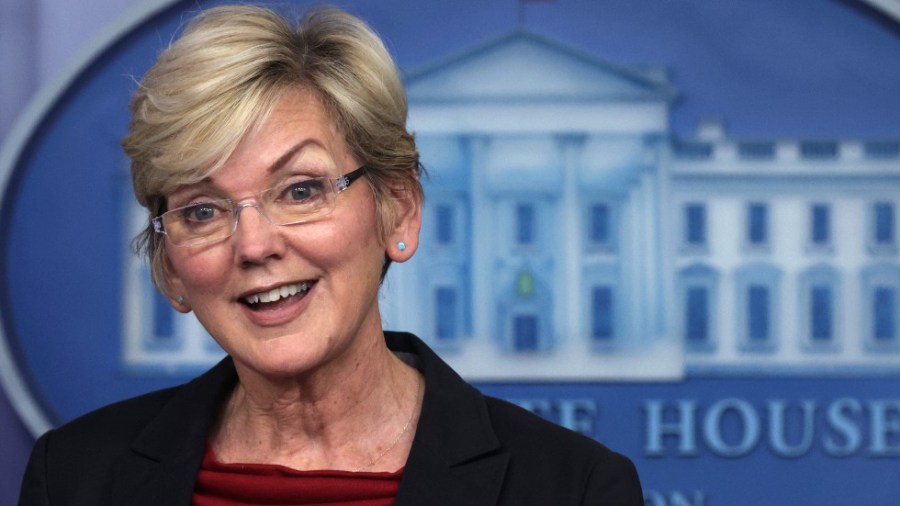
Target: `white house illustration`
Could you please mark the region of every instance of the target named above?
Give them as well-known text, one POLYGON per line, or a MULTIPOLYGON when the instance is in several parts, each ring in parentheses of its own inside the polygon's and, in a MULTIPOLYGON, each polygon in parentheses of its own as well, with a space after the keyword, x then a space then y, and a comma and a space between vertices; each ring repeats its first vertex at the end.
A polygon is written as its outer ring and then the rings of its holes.
MULTIPOLYGON (((421 246, 412 262, 392 267, 383 289, 382 308, 386 328, 409 330, 429 341, 460 373, 474 380, 675 380, 692 373, 870 373, 900 367, 900 265, 898 261, 896 208, 900 200, 900 143, 895 140, 745 140, 728 138, 716 121, 702 125, 695 139, 677 139, 669 133, 669 109, 676 96, 662 69, 624 68, 526 31, 518 30, 406 77, 411 119, 428 173, 421 246)), ((208 365, 222 355, 194 319, 177 316, 152 293, 145 266, 130 256, 127 263, 123 356, 124 366, 167 370, 208 365)), ((143 220, 142 210, 134 209, 135 222, 143 220)))

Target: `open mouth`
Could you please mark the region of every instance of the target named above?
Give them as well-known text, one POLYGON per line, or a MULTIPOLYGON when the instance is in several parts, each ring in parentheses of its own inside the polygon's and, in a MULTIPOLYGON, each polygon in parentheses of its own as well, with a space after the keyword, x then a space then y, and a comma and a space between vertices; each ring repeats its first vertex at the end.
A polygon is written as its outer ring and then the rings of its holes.
POLYGON ((252 294, 241 298, 240 301, 255 311, 277 308, 292 300, 304 297, 315 282, 306 281, 298 283, 280 286, 268 291, 252 294))

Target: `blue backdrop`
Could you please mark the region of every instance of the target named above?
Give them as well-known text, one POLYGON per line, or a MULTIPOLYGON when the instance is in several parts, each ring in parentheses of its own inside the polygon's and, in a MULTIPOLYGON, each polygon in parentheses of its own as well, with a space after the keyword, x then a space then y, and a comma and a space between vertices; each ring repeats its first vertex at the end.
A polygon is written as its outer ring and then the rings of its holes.
MULTIPOLYGON (((849 2, 562 0, 550 3, 394 1, 337 3, 367 20, 382 35, 408 79, 413 123, 423 142, 424 162, 433 169, 421 259, 400 268, 387 300, 388 322, 420 332, 487 392, 514 400, 553 420, 593 436, 636 460, 651 504, 896 504, 900 499, 896 470, 900 453, 900 412, 898 347, 897 208, 900 203, 900 40, 897 23, 849 2), (524 54, 529 62, 560 62, 610 85, 603 104, 648 103, 657 116, 627 109, 614 117, 621 129, 571 115, 560 120, 560 131, 580 140, 544 148, 547 133, 494 125, 487 119, 473 127, 444 129, 433 120, 435 104, 458 91, 451 80, 483 75, 504 85, 533 75, 488 71, 524 54), (530 205, 540 231, 594 226, 586 240, 573 231, 575 256, 500 254, 510 272, 480 272, 484 215, 495 211, 501 226, 522 227, 522 209, 530 205), (541 269, 555 273, 546 281, 550 299, 583 304, 583 311, 536 315, 549 321, 546 338, 504 340, 502 317, 479 326, 479 300, 488 301, 484 320, 528 307, 528 291, 484 291, 484 277, 543 283, 541 269), (471 191, 476 181, 454 179, 460 166, 470 174, 499 172, 540 179, 542 170, 560 171, 588 184, 588 196, 535 197, 510 189, 488 192, 489 208, 471 191), (461 310, 404 320, 396 308, 412 289, 457 289, 461 310), (829 239, 820 252, 816 240, 804 238, 806 262, 785 243, 805 229, 807 204, 827 203, 829 239), (755 314, 754 303, 740 297, 766 290, 764 317, 774 330, 759 344, 737 322, 755 314), (450 257, 427 253, 446 236, 435 223, 455 218, 467 253, 450 257), (763 240, 738 236, 739 252, 729 250, 728 219, 741 224, 754 204, 766 209, 745 220, 763 223, 763 240), (565 354, 580 341, 569 316, 583 313, 592 354, 579 373, 565 354), (650 318, 633 302, 643 289, 658 298, 658 330, 619 322, 650 318), (493 151, 482 162, 454 140, 475 132, 490 137, 493 151), (689 332, 691 288, 720 303, 703 303, 701 340, 689 332), (508 366, 470 364, 464 349, 490 345, 508 366), (559 293, 552 280, 567 273, 597 283, 574 293, 559 293), (659 351, 677 350, 672 361, 638 375, 629 364, 658 359, 659 351), (610 197, 607 174, 610 167, 627 173, 627 184, 610 197), (819 307, 802 297, 804 284, 831 293, 819 307), (575 168, 553 167, 557 148, 580 159, 575 168), (827 340, 797 321, 820 322, 827 315, 827 340), (454 275, 437 281, 422 274, 451 264, 454 275), (504 156, 524 146, 537 167, 504 156), (460 336, 439 342, 434 334, 449 328, 460 336), (690 239, 690 226, 702 227, 699 248, 690 239), (627 155, 608 156, 612 138, 627 155), (657 243, 654 252, 629 243, 657 243), (545 364, 531 366, 536 348, 545 364), (702 207, 701 225, 689 225, 702 207), (765 156, 741 157, 756 148, 765 156)), ((128 363, 124 336, 132 317, 152 326, 155 318, 131 316, 126 292, 134 287, 146 307, 154 305, 127 253, 131 204, 126 161, 118 145, 127 125, 127 101, 135 83, 190 12, 216 2, 180 2, 137 21, 76 74, 44 112, 23 144, 4 147, 9 162, 0 215, 0 295, 6 351, 26 389, 4 384, 19 409, 34 414, 31 429, 62 422, 114 400, 185 380, 210 357, 177 362, 178 344, 140 337, 141 356, 128 363)), ((10 415, 0 420, 5 475, 19 475, 32 435, 10 415)), ((517 114, 575 81, 562 81, 531 90, 509 114, 517 114)), ((275 2, 277 8, 300 14, 312 2, 275 2)), ((0 502, 12 502, 14 480, 4 482, 0 502)), ((599 100, 573 94, 567 96, 586 109, 599 100)))

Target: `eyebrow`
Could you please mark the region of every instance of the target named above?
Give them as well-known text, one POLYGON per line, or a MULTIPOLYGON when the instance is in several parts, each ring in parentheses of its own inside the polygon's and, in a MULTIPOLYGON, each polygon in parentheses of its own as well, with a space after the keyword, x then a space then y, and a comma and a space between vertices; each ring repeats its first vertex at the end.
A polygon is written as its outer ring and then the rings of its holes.
POLYGON ((282 154, 273 164, 268 167, 267 172, 270 174, 274 174, 289 162, 294 156, 308 145, 311 144, 320 144, 316 139, 306 139, 293 146, 282 154))
MULTIPOLYGON (((306 139, 291 147, 286 151, 267 168, 266 171, 270 175, 275 173, 282 168, 299 152, 305 148, 309 144, 323 145, 317 139, 306 139)), ((215 174, 208 176, 201 181, 204 183, 213 183, 213 178, 215 174)))

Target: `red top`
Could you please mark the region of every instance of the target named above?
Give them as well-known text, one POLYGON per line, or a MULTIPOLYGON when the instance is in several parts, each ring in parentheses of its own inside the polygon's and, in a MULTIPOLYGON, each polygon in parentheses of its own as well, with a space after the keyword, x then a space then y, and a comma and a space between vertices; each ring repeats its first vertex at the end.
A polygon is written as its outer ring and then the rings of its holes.
POLYGON ((192 499, 193 506, 250 506, 269 505, 292 506, 307 505, 326 506, 393 506, 403 473, 403 469, 393 473, 382 472, 316 471, 299 471, 284 466, 263 464, 224 464, 217 461, 211 447, 207 444, 192 499))

